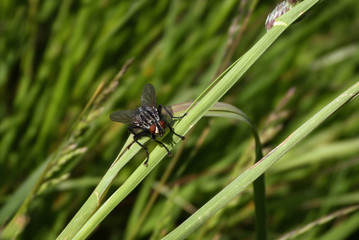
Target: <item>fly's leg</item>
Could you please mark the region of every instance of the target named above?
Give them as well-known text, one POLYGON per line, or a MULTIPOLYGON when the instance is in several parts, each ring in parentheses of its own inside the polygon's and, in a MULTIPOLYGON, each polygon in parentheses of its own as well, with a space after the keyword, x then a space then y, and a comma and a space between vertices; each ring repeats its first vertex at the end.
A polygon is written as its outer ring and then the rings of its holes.
POLYGON ((173 128, 168 124, 166 123, 169 128, 170 131, 175 135, 179 137, 183 140, 185 139, 185 137, 176 133, 177 132, 174 132, 173 128))
MULTIPOLYGON (((171 118, 171 119, 173 118, 177 119, 181 119, 188 114, 186 114, 186 113, 180 117, 174 117, 172 113, 163 105, 159 105, 158 112, 161 113, 162 108, 164 109, 171 118)), ((171 132, 175 135, 179 137, 183 140, 185 139, 185 137, 176 133, 167 121, 166 124, 169 128, 171 132)))
POLYGON ((134 135, 132 143, 130 143, 127 147, 127 149, 131 149, 129 148, 136 142, 146 153, 146 157, 147 155, 146 162, 145 160, 144 164, 146 167, 148 166, 149 156, 148 150, 144 145, 137 141, 141 138, 148 135, 148 132, 146 131, 141 132, 136 134, 133 128, 129 127, 129 131, 134 135))
POLYGON ((151 134, 151 139, 155 142, 161 145, 166 149, 168 154, 166 155, 171 156, 172 156, 172 154, 169 150, 164 144, 165 143, 161 143, 163 142, 157 140, 156 138, 155 140, 155 135, 153 134, 151 134))
POLYGON ((186 113, 180 117, 177 117, 173 116, 173 114, 163 105, 159 105, 158 112, 161 113, 161 111, 162 107, 171 118, 180 119, 181 119, 188 114, 186 113))
POLYGON ((148 149, 142 144, 137 141, 137 139, 135 140, 134 138, 134 142, 135 142, 144 150, 145 150, 147 158, 146 159, 144 163, 144 164, 147 168, 148 165, 149 157, 148 149))

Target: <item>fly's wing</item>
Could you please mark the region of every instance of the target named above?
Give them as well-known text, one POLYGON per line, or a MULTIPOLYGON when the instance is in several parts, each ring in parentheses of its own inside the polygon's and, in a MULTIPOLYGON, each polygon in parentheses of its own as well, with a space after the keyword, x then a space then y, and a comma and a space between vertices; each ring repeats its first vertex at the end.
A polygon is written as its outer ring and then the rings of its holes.
POLYGON ((151 84, 146 84, 143 90, 141 97, 141 105, 144 106, 154 107, 157 108, 156 97, 154 86, 151 84))
POLYGON ((135 110, 122 110, 110 114, 110 119, 115 122, 118 122, 126 124, 131 124, 133 121, 135 113, 135 110))

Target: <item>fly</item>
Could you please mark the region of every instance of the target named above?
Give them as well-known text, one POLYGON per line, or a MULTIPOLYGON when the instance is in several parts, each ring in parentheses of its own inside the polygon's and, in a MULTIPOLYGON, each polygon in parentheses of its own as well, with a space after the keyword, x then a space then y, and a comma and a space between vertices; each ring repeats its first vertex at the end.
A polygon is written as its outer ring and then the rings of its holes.
POLYGON ((157 136, 162 137, 164 133, 167 126, 171 132, 183 140, 186 138, 176 133, 170 125, 168 120, 175 119, 182 119, 185 115, 178 117, 174 117, 172 113, 163 105, 158 105, 157 107, 157 103, 154 86, 150 84, 146 84, 142 92, 141 99, 141 106, 134 110, 124 110, 115 112, 110 115, 110 119, 113 121, 128 124, 128 128, 130 132, 134 135, 133 140, 127 147, 128 150, 132 145, 132 144, 136 143, 143 149, 144 149, 147 155, 147 158, 143 165, 148 166, 149 154, 147 148, 142 144, 138 140, 145 136, 149 136, 153 141, 163 146, 167 151, 169 157, 173 154, 169 150, 164 144, 164 143, 156 139, 157 136), (166 117, 162 112, 163 109, 167 115, 166 117))

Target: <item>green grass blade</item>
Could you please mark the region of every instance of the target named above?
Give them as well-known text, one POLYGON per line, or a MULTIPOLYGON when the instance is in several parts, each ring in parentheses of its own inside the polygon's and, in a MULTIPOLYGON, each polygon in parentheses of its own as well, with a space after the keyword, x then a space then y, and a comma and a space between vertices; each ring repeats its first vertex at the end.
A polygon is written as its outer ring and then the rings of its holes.
MULTIPOLYGON (((291 231, 278 238, 278 240, 284 240, 293 239, 300 236, 309 231, 313 228, 320 225, 325 224, 325 223, 333 220, 350 214, 350 213, 357 212, 359 208, 359 205, 356 205, 348 207, 339 210, 326 216, 316 220, 304 226, 297 229, 291 231)), ((330 238, 333 239, 333 235, 330 235, 330 238)), ((341 237, 342 237, 342 233, 339 233, 341 237)))
POLYGON ((322 123, 343 106, 357 95, 359 94, 359 81, 350 88, 344 92, 306 122, 300 127, 278 146, 260 161, 237 178, 224 189, 215 196, 196 212, 178 227, 166 236, 163 240, 174 239, 184 239, 192 232, 200 226, 211 216, 213 215, 222 208, 230 201, 234 198, 250 184, 281 158, 286 153, 322 123))

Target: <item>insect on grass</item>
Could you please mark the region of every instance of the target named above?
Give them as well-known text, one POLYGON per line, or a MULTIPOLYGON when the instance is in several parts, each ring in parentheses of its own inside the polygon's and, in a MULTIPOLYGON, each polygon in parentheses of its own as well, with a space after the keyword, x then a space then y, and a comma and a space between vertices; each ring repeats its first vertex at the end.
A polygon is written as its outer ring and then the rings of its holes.
POLYGON ((164 133, 167 126, 171 132, 183 140, 186 138, 180 135, 175 132, 171 126, 169 121, 173 119, 182 119, 185 115, 178 117, 174 117, 172 113, 163 105, 157 105, 156 95, 154 87, 150 84, 146 84, 143 90, 141 97, 141 106, 134 110, 123 110, 115 112, 110 115, 110 119, 113 121, 128 124, 128 128, 130 132, 134 135, 133 140, 127 147, 128 150, 132 145, 132 144, 136 143, 143 149, 144 149, 147 155, 147 158, 143 165, 148 166, 149 154, 147 148, 142 144, 138 140, 145 136, 149 137, 155 142, 163 146, 167 151, 169 157, 173 154, 169 150, 164 144, 164 143, 156 139, 157 136, 162 137, 164 133))

